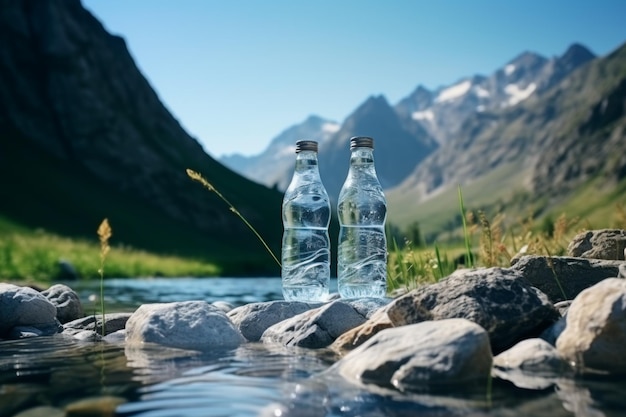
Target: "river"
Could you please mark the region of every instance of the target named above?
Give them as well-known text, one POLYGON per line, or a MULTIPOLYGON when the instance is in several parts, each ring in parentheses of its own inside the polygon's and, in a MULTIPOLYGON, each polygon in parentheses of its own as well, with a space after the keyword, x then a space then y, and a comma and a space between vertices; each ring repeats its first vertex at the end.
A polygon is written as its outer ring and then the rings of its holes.
MULTIPOLYGON (((116 344, 77 342, 58 336, 0 342, 0 416, 42 416, 87 415, 90 408, 102 408, 105 403, 116 410, 110 415, 151 417, 266 416, 487 416, 517 417, 526 416, 626 416, 626 382, 621 379, 592 378, 568 380, 542 390, 525 390, 496 379, 488 392, 452 392, 436 395, 396 391, 388 388, 351 385, 327 371, 338 358, 328 350, 293 349, 249 343, 229 352, 219 354, 184 352, 158 347, 135 349, 116 344)), ((115 279, 105 281, 105 301, 109 311, 132 311, 144 303, 192 300, 224 301, 236 306, 252 302, 282 299, 279 278, 247 278, 159 279, 115 279)), ((99 306, 99 282, 69 283, 79 294, 88 315, 99 306)))

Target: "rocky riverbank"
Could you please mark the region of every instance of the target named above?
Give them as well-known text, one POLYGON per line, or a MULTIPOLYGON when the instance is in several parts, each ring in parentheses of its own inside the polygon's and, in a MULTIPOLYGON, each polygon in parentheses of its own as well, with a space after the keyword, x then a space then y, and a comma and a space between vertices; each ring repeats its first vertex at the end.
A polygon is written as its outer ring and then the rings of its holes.
POLYGON ((515 258, 510 268, 483 268, 458 270, 439 282, 391 298, 346 300, 337 298, 318 304, 278 301, 249 304, 235 308, 223 302, 192 301, 141 305, 134 313, 107 314, 103 321, 101 316, 86 316, 77 294, 66 285, 57 284, 42 292, 29 287, 0 283, 0 338, 37 340, 37 336, 56 335, 82 342, 119 343, 140 348, 147 343, 197 351, 230 350, 246 343, 259 343, 312 349, 331 348, 339 358, 329 371, 355 383, 420 392, 431 392, 461 384, 487 385, 490 378, 505 379, 522 388, 541 389, 556 383, 560 378, 582 374, 626 374, 626 356, 622 350, 626 342, 626 230, 597 230, 580 235, 573 240, 567 257, 522 256, 515 258))

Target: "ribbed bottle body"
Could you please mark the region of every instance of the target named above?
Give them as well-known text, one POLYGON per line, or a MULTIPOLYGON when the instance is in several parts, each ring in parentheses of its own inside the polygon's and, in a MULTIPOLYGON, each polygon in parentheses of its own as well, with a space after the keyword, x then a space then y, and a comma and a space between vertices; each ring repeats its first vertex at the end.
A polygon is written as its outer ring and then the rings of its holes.
POLYGON ((301 146, 297 151, 296 164, 292 180, 285 193, 282 206, 283 232, 281 260, 282 267, 281 272, 283 298, 288 301, 318 302, 327 300, 329 295, 330 265, 330 241, 328 231, 330 219, 330 200, 320 178, 317 156, 317 143, 314 147, 301 146))
POLYGON ((338 243, 338 290, 341 298, 376 297, 385 297, 387 288, 387 244, 384 230, 387 213, 387 203, 375 170, 372 143, 365 141, 366 146, 354 146, 355 138, 353 138, 349 172, 340 192, 337 209, 340 228, 338 243))

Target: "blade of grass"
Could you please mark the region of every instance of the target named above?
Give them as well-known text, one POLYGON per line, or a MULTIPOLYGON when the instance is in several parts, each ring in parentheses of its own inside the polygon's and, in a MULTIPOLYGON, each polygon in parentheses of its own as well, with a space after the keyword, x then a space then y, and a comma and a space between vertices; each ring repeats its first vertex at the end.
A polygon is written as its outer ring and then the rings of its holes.
POLYGON ((443 279, 444 278, 444 274, 443 267, 440 254, 438 245, 435 244, 435 252, 437 263, 437 268, 439 272, 439 279, 443 279))
POLYGON ((465 208, 461 188, 458 184, 458 196, 461 215, 464 236, 465 246, 466 251, 465 256, 466 265, 470 268, 474 267, 473 261, 473 257, 471 251, 470 238, 467 227, 466 216, 466 212, 465 208))
POLYGON ((204 187, 213 192, 223 201, 229 206, 230 211, 239 217, 244 223, 255 235, 259 240, 280 268, 282 264, 271 250, 265 241, 257 231, 245 218, 217 189, 198 173, 190 169, 187 169, 186 172, 189 177, 193 180, 200 182, 204 187))

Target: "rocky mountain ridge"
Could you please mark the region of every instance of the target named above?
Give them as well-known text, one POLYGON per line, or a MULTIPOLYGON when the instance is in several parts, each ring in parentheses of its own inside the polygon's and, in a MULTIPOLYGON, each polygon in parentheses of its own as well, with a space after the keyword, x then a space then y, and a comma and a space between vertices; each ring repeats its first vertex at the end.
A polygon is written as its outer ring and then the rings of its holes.
MULTIPOLYGON (((608 192, 626 179, 626 102, 626 43, 609 55, 587 62, 543 92, 534 94, 516 106, 477 113, 465 121, 457 133, 452 136, 410 174, 400 186, 388 191, 388 197, 393 203, 391 216, 401 223, 418 219, 425 223, 425 204, 439 207, 438 214, 443 212, 441 201, 456 193, 457 184, 471 189, 481 206, 512 200, 524 193, 527 203, 534 202, 540 210, 548 211, 554 202, 572 197, 582 187, 594 180, 592 197, 601 202, 602 194, 608 192), (409 206, 413 209, 410 217, 404 214, 409 206)), ((456 210, 453 205, 446 209, 450 218, 454 217, 456 210)))
MULTIPOLYGON (((378 144, 376 148, 377 170, 384 188, 389 190, 404 181, 410 181, 409 177, 421 161, 457 136, 463 137, 468 132, 463 128, 467 124, 481 129, 493 123, 494 115, 516 107, 533 96, 542 94, 555 86, 577 68, 594 59, 595 55, 582 45, 573 43, 562 56, 549 58, 530 52, 522 53, 488 76, 479 75, 463 78, 452 84, 431 91, 420 85, 409 95, 392 107, 383 96, 369 98, 345 119, 333 136, 324 135, 319 128, 306 131, 307 135, 291 138, 291 143, 283 141, 283 135, 275 138, 267 149, 259 155, 247 158, 239 156, 237 162, 231 157, 222 157, 221 162, 250 179, 284 190, 288 184, 293 170, 293 144, 296 140, 305 138, 320 140, 320 168, 323 180, 332 196, 337 194, 347 171, 347 162, 349 158, 348 141, 351 136, 362 135, 373 136, 378 144)), ((443 168, 438 166, 429 174, 434 177, 443 168)), ((435 180, 431 189, 442 184, 435 180)))

